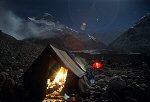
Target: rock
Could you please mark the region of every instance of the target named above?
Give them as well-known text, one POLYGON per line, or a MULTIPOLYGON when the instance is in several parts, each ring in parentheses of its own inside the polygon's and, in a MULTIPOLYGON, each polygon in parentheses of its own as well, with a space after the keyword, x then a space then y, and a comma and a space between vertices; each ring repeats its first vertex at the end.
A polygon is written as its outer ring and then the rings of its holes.
POLYGON ((10 70, 11 69, 6 69, 6 72, 9 72, 10 70))
POLYGON ((96 97, 98 97, 106 95, 102 92, 96 92, 92 94, 96 97))
POLYGON ((108 72, 105 73, 106 76, 112 77, 113 75, 113 73, 108 71, 108 72))
POLYGON ((149 86, 144 83, 143 83, 139 85, 143 88, 148 88, 149 86))
POLYGON ((76 95, 73 95, 69 98, 68 98, 66 102, 81 102, 82 100, 82 98, 76 95))
POLYGON ((0 62, 0 69, 4 68, 3 67, 3 66, 0 62))
POLYGON ((101 80, 98 80, 95 84, 101 87, 102 88, 106 86, 106 84, 104 80, 103 79, 99 79, 101 80))
POLYGON ((18 70, 20 68, 15 66, 14 66, 13 65, 12 70, 18 70))
POLYGON ((16 84, 14 80, 9 78, 10 79, 7 79, 4 83, 2 87, 1 94, 2 92, 1 96, 2 94, 2 98, 4 101, 14 99, 15 97, 15 88, 16 84))
POLYGON ((19 69, 19 70, 22 74, 24 71, 23 69, 19 69))
POLYGON ((108 96, 112 94, 110 93, 114 93, 119 96, 120 93, 122 89, 126 87, 126 82, 119 77, 116 77, 112 78, 108 84, 108 86, 106 92, 108 95, 108 96))
POLYGON ((127 85, 130 85, 133 81, 133 79, 127 79, 126 82, 127 85))
POLYGON ((122 102, 139 102, 135 99, 130 97, 127 97, 123 98, 122 102))
POLYGON ((96 77, 99 79, 101 79, 105 78, 105 75, 97 75, 96 77))
POLYGON ((133 97, 134 95, 134 88, 130 86, 128 86, 126 87, 121 90, 120 96, 123 97, 133 97))
POLYGON ((107 87, 106 85, 104 88, 102 88, 105 92, 107 88, 107 87))
POLYGON ((96 86, 95 88, 95 92, 105 92, 105 90, 99 86, 96 86))
POLYGON ((130 85, 133 87, 137 89, 138 90, 144 91, 146 89, 144 88, 143 88, 135 82, 134 82, 130 85))
POLYGON ((109 83, 115 79, 119 78, 121 77, 115 75, 111 77, 110 76, 109 83))
POLYGON ((124 81, 125 80, 129 77, 125 75, 121 75, 121 77, 124 81))
POLYGON ((4 72, 1 72, 0 75, 0 81, 5 81, 7 77, 8 74, 4 72))
POLYGON ((0 89, 1 87, 6 79, 7 79, 7 73, 3 72, 1 72, 0 75, 0 89))

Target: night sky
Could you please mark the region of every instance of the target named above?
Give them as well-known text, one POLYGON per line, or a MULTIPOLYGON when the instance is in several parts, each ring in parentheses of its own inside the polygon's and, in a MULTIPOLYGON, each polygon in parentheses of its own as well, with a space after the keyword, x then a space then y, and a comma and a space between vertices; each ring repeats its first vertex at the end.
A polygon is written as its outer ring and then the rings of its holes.
POLYGON ((36 16, 40 15, 44 13, 49 13, 51 14, 57 19, 64 24, 76 30, 80 31, 81 24, 86 21, 87 26, 85 30, 85 32, 107 32, 119 30, 124 30, 134 25, 134 23, 138 21, 141 17, 150 12, 150 0, 0 0, 0 7, 5 9, 10 10, 20 17, 36 16))

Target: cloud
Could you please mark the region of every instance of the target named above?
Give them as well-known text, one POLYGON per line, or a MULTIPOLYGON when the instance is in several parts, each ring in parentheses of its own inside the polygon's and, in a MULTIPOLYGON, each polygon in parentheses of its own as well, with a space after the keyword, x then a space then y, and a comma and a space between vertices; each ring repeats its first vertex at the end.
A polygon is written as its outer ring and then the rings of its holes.
POLYGON ((0 10, 0 29, 4 32, 9 34, 19 39, 20 39, 20 37, 17 33, 17 32, 20 28, 21 25, 22 27, 22 21, 23 23, 22 19, 13 14, 11 11, 0 10))
POLYGON ((54 22, 46 22, 45 25, 48 23, 51 23, 51 27, 50 25, 48 26, 38 26, 37 21, 36 23, 30 20, 26 20, 20 17, 16 16, 13 12, 8 10, 0 9, 0 30, 4 31, 3 32, 8 34, 14 37, 19 40, 20 40, 31 37, 41 37, 39 38, 44 37, 42 38, 50 37, 54 35, 52 32, 48 32, 51 31, 56 26, 54 22))

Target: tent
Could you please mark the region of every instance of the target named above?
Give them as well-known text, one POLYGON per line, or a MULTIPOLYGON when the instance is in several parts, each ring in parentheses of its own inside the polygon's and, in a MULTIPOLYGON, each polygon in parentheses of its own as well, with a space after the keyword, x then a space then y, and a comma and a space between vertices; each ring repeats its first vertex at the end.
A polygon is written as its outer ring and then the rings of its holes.
POLYGON ((79 88, 78 87, 78 81, 81 77, 85 75, 85 72, 80 66, 74 59, 68 51, 64 51, 57 48, 51 45, 48 45, 35 61, 33 63, 28 70, 24 73, 23 78, 23 82, 24 88, 28 90, 31 94, 31 95, 37 99, 42 99, 45 97, 46 93, 46 85, 48 76, 51 76, 54 72, 58 71, 58 66, 60 66, 60 65, 68 69, 68 72, 66 80, 65 86, 63 89, 64 92, 68 94, 75 94, 77 93, 79 88))

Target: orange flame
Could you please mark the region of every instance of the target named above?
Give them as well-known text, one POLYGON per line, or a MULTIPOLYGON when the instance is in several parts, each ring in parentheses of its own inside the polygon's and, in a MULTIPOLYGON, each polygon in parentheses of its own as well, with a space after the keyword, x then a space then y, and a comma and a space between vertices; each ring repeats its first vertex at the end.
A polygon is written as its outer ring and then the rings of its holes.
POLYGON ((47 90, 50 89, 54 89, 52 88, 59 87, 57 88, 56 89, 53 93, 49 94, 53 96, 54 96, 59 94, 62 90, 66 81, 66 80, 68 69, 67 69, 63 67, 62 66, 56 75, 55 79, 51 82, 49 78, 47 81, 47 90))

